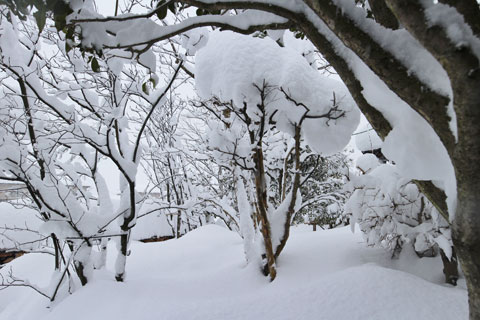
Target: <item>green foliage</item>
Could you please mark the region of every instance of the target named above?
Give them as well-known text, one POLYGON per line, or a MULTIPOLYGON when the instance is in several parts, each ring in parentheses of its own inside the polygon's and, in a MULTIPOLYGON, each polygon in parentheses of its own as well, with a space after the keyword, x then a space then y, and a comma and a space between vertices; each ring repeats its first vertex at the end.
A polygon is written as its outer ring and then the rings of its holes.
POLYGON ((69 5, 63 0, 0 0, 0 5, 5 5, 17 16, 24 21, 32 10, 37 10, 33 14, 36 20, 39 31, 41 32, 45 26, 47 17, 49 13, 53 13, 53 20, 58 31, 64 30, 66 26, 66 17, 73 12, 69 5))
POLYGON ((167 3, 167 1, 165 0, 160 0, 157 4, 156 9, 156 13, 157 17, 161 20, 165 18, 166 18, 168 11, 172 12, 174 14, 178 13, 177 12, 177 5, 175 2, 171 1, 167 3))
POLYGON ((93 57, 91 61, 91 65, 92 69, 94 72, 98 72, 100 71, 100 67, 97 59, 95 58, 97 57, 93 57))
POLYGON ((42 32, 46 22, 46 11, 43 10, 43 8, 41 8, 32 15, 35 17, 39 31, 40 32, 42 32))
POLYGON ((50 2, 54 2, 55 3, 53 7, 53 16, 55 24, 56 29, 59 31, 63 30, 66 26, 66 17, 73 12, 69 5, 62 0, 50 0, 50 2))
POLYGON ((197 16, 208 15, 217 15, 221 14, 221 10, 208 10, 199 8, 199 9, 196 10, 196 14, 197 16))

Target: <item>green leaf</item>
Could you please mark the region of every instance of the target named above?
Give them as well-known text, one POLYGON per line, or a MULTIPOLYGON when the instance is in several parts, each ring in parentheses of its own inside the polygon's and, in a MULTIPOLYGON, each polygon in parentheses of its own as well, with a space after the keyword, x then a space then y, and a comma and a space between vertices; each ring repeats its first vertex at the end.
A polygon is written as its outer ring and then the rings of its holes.
POLYGON ((94 57, 91 62, 91 66, 93 71, 96 72, 100 72, 100 67, 98 62, 96 58, 94 57))
POLYGON ((146 94, 148 95, 149 93, 149 89, 147 83, 148 82, 146 82, 142 84, 142 91, 146 94))
POLYGON ((69 14, 73 12, 69 5, 62 0, 57 0, 53 9, 54 20, 55 22, 55 26, 58 31, 62 31, 66 26, 66 18, 69 14))
MULTIPOLYGON (((56 5, 58 0, 46 0, 46 5, 47 11, 53 11, 54 7, 55 9, 55 5, 56 5)), ((43 0, 40 0, 40 2, 43 2, 43 0)))
POLYGON ((176 7, 176 3, 174 2, 170 2, 168 5, 168 9, 174 14, 176 14, 177 9, 176 7))
POLYGON ((65 33, 66 35, 66 39, 72 40, 73 42, 74 38, 74 27, 69 27, 65 33))
POLYGON ((164 5, 164 1, 160 1, 158 4, 157 8, 158 8, 156 12, 157 17, 161 20, 165 18, 167 15, 168 7, 164 5))
POLYGON ((42 32, 46 22, 46 14, 45 7, 37 9, 39 10, 32 15, 35 17, 39 32, 42 32))

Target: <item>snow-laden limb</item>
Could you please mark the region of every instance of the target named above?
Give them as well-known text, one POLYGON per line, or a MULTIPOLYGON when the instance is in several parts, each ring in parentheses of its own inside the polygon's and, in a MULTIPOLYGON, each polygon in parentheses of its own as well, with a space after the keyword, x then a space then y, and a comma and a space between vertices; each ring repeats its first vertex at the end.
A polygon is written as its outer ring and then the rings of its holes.
POLYGON ((78 25, 82 28, 82 44, 87 47, 110 48, 130 49, 134 52, 143 52, 157 42, 164 40, 193 29, 205 26, 214 26, 233 31, 248 34, 259 29, 269 29, 288 28, 289 24, 288 20, 273 14, 260 11, 251 10, 235 15, 212 15, 193 17, 174 25, 160 25, 149 19, 143 18, 119 22, 113 19, 105 18, 106 22, 97 22, 91 17, 99 14, 87 10, 82 10, 81 13, 73 14, 69 17, 71 23, 78 25))
MULTIPOLYGON (((340 36, 341 40, 347 44, 384 82, 412 107, 422 114, 427 113, 426 120, 435 122, 433 127, 450 154, 456 130, 454 115, 449 99, 432 92, 428 93, 432 97, 426 98, 424 87, 432 86, 436 91, 440 91, 451 97, 451 91, 448 83, 439 83, 440 79, 445 79, 443 70, 435 59, 414 40, 411 35, 402 30, 392 31, 384 28, 367 18, 362 10, 354 6, 353 1, 328 1, 320 8, 310 2, 294 1, 287 2, 279 1, 253 1, 249 2, 235 1, 184 1, 191 4, 208 9, 229 9, 233 8, 262 10, 275 13, 290 19, 306 29, 313 26, 317 32, 323 33, 326 38, 332 40, 340 36), (434 115, 428 115, 431 110, 424 102, 429 101, 445 106, 448 115, 453 121, 445 121, 434 115), (358 37, 351 36, 347 33, 339 33, 333 38, 324 32, 329 28, 333 30, 349 25, 352 34, 358 33, 358 37), (395 63, 402 67, 402 71, 396 73, 394 78, 389 72, 384 64, 388 62, 387 56, 393 58, 395 63), (438 73, 439 77, 424 79, 419 78, 438 73), (451 126, 452 135, 442 128, 446 126, 451 126), (414 99, 419 95, 424 95, 425 99, 420 101, 414 99), (375 48, 367 52, 364 48, 368 48, 373 44, 375 48), (407 83, 411 86, 398 86, 399 82, 407 83), (407 58, 409 57, 422 57, 418 60, 407 58), (326 24, 319 23, 319 19, 323 19, 326 24), (340 10, 343 14, 337 15, 340 10)), ((204 16, 199 18, 216 20, 216 16, 204 16)), ((454 206, 451 199, 450 207, 454 206)), ((339 48, 338 52, 344 51, 339 48)), ((311 31, 306 34, 311 35, 311 31)), ((351 59, 345 57, 347 61, 351 59)))
MULTIPOLYGON (((320 17, 329 29, 334 30, 347 25, 355 30, 347 35, 335 32, 336 36, 362 59, 391 90, 418 112, 430 123, 451 154, 457 134, 456 121, 452 102, 453 96, 450 82, 442 65, 410 33, 403 29, 393 31, 382 26, 367 17, 365 11, 355 6, 352 0, 340 0, 336 1, 328 1, 329 10, 319 10, 313 4, 314 14, 305 13, 313 18, 312 22, 318 27, 314 20, 320 17), (341 10, 340 21, 335 21, 333 15, 334 10, 341 10), (397 66, 395 77, 389 68, 392 62, 397 66), (429 99, 421 100, 412 97, 429 95, 429 99), (445 108, 446 114, 437 114, 441 107, 445 108), (400 89, 400 83, 406 84, 400 89)), ((319 27, 319 32, 323 33, 319 27)))
POLYGON ((410 33, 403 29, 397 30, 393 30, 383 27, 372 19, 368 19, 365 10, 355 5, 354 1, 348 0, 333 0, 332 3, 339 8, 343 15, 352 20, 355 26, 367 34, 384 49, 390 53, 404 65, 406 66, 408 71, 414 74, 427 86, 438 93, 452 98, 451 87, 445 71, 440 64, 410 33))
MULTIPOLYGON (((400 101, 394 93, 387 98, 383 102, 368 100, 372 105, 380 109, 382 112, 387 113, 386 117, 392 125, 401 122, 405 128, 401 129, 397 127, 396 131, 403 141, 410 141, 414 142, 403 147, 403 143, 394 142, 395 147, 391 148, 397 153, 397 156, 392 157, 394 161, 407 160, 403 168, 416 168, 412 164, 417 163, 424 164, 415 171, 415 174, 419 174, 416 178, 428 180, 431 179, 437 180, 442 179, 450 182, 445 183, 449 197, 449 206, 451 211, 454 210, 455 204, 454 177, 453 170, 446 170, 450 173, 446 179, 444 173, 444 168, 451 167, 450 161, 447 154, 440 155, 446 150, 442 145, 429 125, 422 120, 420 116, 413 111, 406 111, 412 109, 405 102, 402 108, 392 108, 390 99, 394 98, 400 101), (429 134, 422 134, 419 136, 424 137, 425 143, 419 145, 417 131, 419 126, 423 128, 422 131, 429 134), (443 159, 439 166, 432 168, 430 159, 443 159), (411 113, 411 117, 404 117, 404 113, 411 113), (419 155, 414 160, 410 155, 419 155), (439 141, 432 144, 431 141, 439 141), (432 174, 426 173, 436 171, 432 174), (417 120, 412 121, 412 117, 417 120), (400 156, 401 152, 405 156, 400 156), (403 111, 395 112, 399 110, 403 111)), ((305 8, 307 17, 311 18, 319 31, 324 33, 325 37, 331 41, 339 54, 347 53, 344 58, 348 62, 354 71, 364 64, 352 52, 348 50, 317 16, 314 16, 312 12, 305 8)), ((441 67, 426 50, 419 47, 417 42, 414 47, 416 51, 412 51, 413 53, 421 51, 426 60, 433 62, 425 64, 420 62, 416 65, 434 66, 434 70, 439 70, 445 74, 441 67)), ((371 73, 365 73, 365 68, 355 73, 360 80, 365 79, 361 82, 365 88, 372 81, 364 76, 371 73)), ((368 87, 376 90, 372 92, 372 96, 376 94, 379 86, 384 87, 383 92, 391 92, 378 78, 377 84, 368 87)), ((438 86, 450 92, 452 91, 446 83, 438 86)), ((410 35, 403 35, 404 38, 413 43, 414 41, 410 35)), ((369 28, 381 30, 381 26, 369 28)), ((367 19, 361 18, 357 12, 356 19, 367 19)), ((401 36, 389 37, 395 39, 401 36)), ((404 50, 410 50, 407 46, 404 50)), ((437 78, 445 79, 445 76, 437 78)), ((216 1, 220 5, 224 4, 216 1)), ((375 23, 373 21, 368 24, 375 23)))
POLYGON ((434 4, 430 1, 422 0, 421 2, 425 9, 425 15, 430 27, 437 25, 442 27, 445 31, 450 40, 454 43, 455 47, 459 49, 463 47, 468 46, 480 61, 480 38, 474 34, 470 25, 465 22, 464 16, 457 11, 454 7, 441 3, 434 4))
MULTIPOLYGON (((452 106, 449 102, 451 98, 451 87, 446 79, 444 70, 428 51, 421 47, 411 35, 403 30, 392 31, 385 28, 367 18, 365 11, 355 6, 354 2, 349 0, 335 1, 326 0, 321 3, 317 3, 310 1, 254 1, 248 2, 223 0, 215 1, 183 1, 203 8, 229 9, 236 8, 262 10, 275 13, 288 18, 307 29, 312 27, 309 23, 313 23, 313 29, 317 27, 315 20, 320 18, 332 30, 348 28, 350 32, 338 32, 337 36, 358 55, 403 99, 413 107, 428 112, 429 108, 427 101, 413 101, 414 92, 426 94, 429 87, 433 87, 430 100, 438 104, 443 104, 450 117, 453 117, 452 106), (392 71, 388 67, 388 58, 393 59, 402 70, 398 69, 393 77, 392 71), (403 78, 405 83, 409 83, 408 86, 399 87, 399 77, 403 78), (309 22, 304 21, 305 17, 309 22)), ((455 119, 442 125, 442 120, 428 117, 428 119, 439 120, 439 125, 450 126, 454 135, 456 132, 455 119)), ((439 133, 446 144, 452 146, 454 139, 448 133, 439 133)), ((320 29, 313 32, 321 32, 320 29)))
POLYGON ((369 104, 379 110, 393 128, 384 142, 382 150, 387 157, 396 162, 403 174, 408 177, 421 180, 428 180, 443 181, 443 183, 435 184, 447 193, 447 202, 451 219, 453 219, 456 205, 456 189, 455 176, 451 160, 448 151, 430 124, 387 86, 356 54, 346 47, 338 38, 317 16, 310 14, 309 16, 319 30, 348 65, 356 78, 361 84, 363 88, 362 94, 369 104))
MULTIPOLYGON (((432 97, 420 103, 416 97, 420 95, 426 97, 426 93, 423 89, 427 85, 418 79, 412 81, 412 77, 417 78, 414 74, 408 71, 410 67, 404 65, 404 62, 398 61, 393 52, 388 51, 388 45, 385 49, 378 43, 381 39, 375 39, 376 34, 382 36, 384 28, 376 24, 371 20, 366 18, 359 8, 355 8, 347 2, 343 3, 347 9, 345 15, 337 16, 338 9, 337 5, 331 3, 319 9, 312 4, 313 10, 298 2, 290 8, 288 4, 281 4, 277 2, 267 1, 271 6, 265 5, 266 2, 260 1, 252 3, 237 3, 234 1, 208 1, 204 3, 201 1, 194 1, 194 4, 207 8, 212 8, 253 7, 267 11, 276 12, 292 19, 297 19, 295 21, 306 28, 307 34, 315 38, 314 32, 322 34, 324 38, 334 47, 335 54, 340 55, 348 64, 350 68, 356 68, 356 64, 365 65, 364 62, 368 63, 368 69, 372 68, 375 73, 380 76, 378 83, 385 88, 390 87, 386 91, 391 89, 396 93, 391 96, 399 97, 406 101, 405 106, 409 109, 413 107, 417 111, 429 114, 433 112, 431 106, 433 100, 445 106, 446 113, 453 121, 444 121, 445 117, 438 116, 436 111, 430 116, 424 117, 429 121, 433 121, 434 135, 430 127, 424 129, 430 132, 425 140, 427 143, 422 146, 427 147, 431 145, 430 141, 438 140, 435 135, 439 136, 442 144, 444 144, 447 152, 451 154, 454 141, 454 135, 448 132, 456 133, 454 115, 452 111, 451 102, 448 110, 449 100, 431 91, 432 97), (334 25, 337 20, 344 24, 349 26, 353 31, 359 28, 353 21, 361 24, 360 29, 363 33, 362 37, 355 37, 345 38, 346 34, 334 34, 329 28, 333 30, 341 25, 334 25), (382 59, 388 56, 393 57, 404 69, 403 74, 398 74, 390 76, 384 67, 379 61, 389 61, 386 59, 382 59), (341 36, 341 40, 348 44, 355 52, 352 57, 351 51, 345 48, 344 44, 339 40, 337 36, 341 36), (363 50, 373 44, 377 44, 376 51, 365 51, 363 50), (410 84, 410 87, 397 88, 402 81, 410 84), (308 23, 301 22, 300 15, 307 19, 308 23), (404 77, 405 80, 399 80, 398 76, 404 77), (371 55, 373 54, 378 54, 378 59, 371 55), (452 130, 443 130, 449 126, 452 130), (346 50, 349 54, 343 55, 346 50), (308 28, 314 28, 311 32, 308 28), (360 61, 359 57, 364 61, 360 61)), ((445 73, 442 68, 425 49, 421 48, 411 35, 405 33, 405 31, 399 30, 389 37, 394 40, 399 41, 403 39, 408 42, 416 45, 402 47, 403 51, 407 50, 410 55, 421 52, 422 59, 429 62, 425 63, 420 62, 411 67, 431 67, 445 75, 445 73)), ((455 204, 454 183, 448 182, 445 187, 449 189, 448 194, 450 211, 454 210, 455 204)), ((390 108, 388 104, 384 104, 383 108, 370 100, 371 105, 377 108, 387 109, 391 112, 399 108, 390 108)), ((449 177, 442 176, 442 179, 452 181, 452 177, 453 170, 447 170, 449 177)), ((451 88, 445 83, 437 87, 451 92, 451 88)), ((410 149, 411 145, 405 149, 399 148, 397 143, 396 148, 406 151, 404 154, 413 154, 410 149)), ((428 152, 421 152, 427 157, 422 160, 429 160, 432 153, 428 152)), ((356 77, 360 80, 364 69, 360 72, 355 72, 356 77)), ((406 128, 402 133, 411 133, 416 132, 406 128)), ((423 177, 419 179, 439 179, 431 176, 427 177, 423 177)), ((444 147, 433 147, 441 153, 444 147)), ((425 148, 421 147, 415 151, 425 151, 425 148)), ((414 142, 416 138, 413 139, 407 138, 405 140, 414 142)), ((387 117, 391 125, 394 119, 387 117)), ((402 118, 395 115, 396 121, 402 118)), ((367 82, 360 81, 364 87, 367 82)), ((433 125, 424 123, 423 127, 433 125)), ((428 166, 426 161, 422 161, 427 168, 428 166)), ((417 115, 417 124, 421 117, 417 115)), ((452 167, 448 163, 445 167, 452 167)), ((386 41, 390 41, 389 39, 381 38, 386 41)), ((442 163, 446 163, 450 161, 442 161, 442 163)), ((410 123, 405 120, 405 124, 410 123)), ((445 159, 445 155, 440 158, 445 159)), ((440 144, 435 142, 434 145, 440 144)), ((446 77, 438 77, 444 79, 446 77)), ((385 31, 389 33, 392 31, 385 31)))

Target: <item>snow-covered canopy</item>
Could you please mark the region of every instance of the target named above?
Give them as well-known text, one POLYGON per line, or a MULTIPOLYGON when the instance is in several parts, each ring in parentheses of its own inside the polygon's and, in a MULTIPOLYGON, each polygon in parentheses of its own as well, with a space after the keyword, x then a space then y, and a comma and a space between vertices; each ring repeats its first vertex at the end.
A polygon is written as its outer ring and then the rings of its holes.
POLYGON ((323 76, 311 68, 305 59, 295 51, 281 47, 269 37, 264 39, 227 32, 212 32, 206 46, 198 51, 196 58, 195 80, 200 97, 207 99, 214 95, 223 101, 232 101, 237 108, 247 107, 247 112, 253 120, 261 113, 257 106, 262 100, 260 92, 263 89, 267 95, 265 110, 267 118, 273 117, 279 129, 292 135, 295 124, 302 124, 303 133, 309 145, 318 153, 331 154, 340 151, 348 142, 352 133, 358 124, 360 113, 345 86, 340 82, 323 76))

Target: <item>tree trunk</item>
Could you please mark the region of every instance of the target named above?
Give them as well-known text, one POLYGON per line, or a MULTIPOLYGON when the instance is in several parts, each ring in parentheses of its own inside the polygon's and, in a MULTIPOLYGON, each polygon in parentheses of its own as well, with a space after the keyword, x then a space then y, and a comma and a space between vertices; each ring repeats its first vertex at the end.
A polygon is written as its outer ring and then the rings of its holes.
POLYGON ((443 265, 444 266, 443 271, 445 278, 446 283, 452 284, 452 285, 456 286, 459 275, 458 274, 458 263, 456 254, 455 249, 456 248, 452 247, 452 255, 449 260, 442 248, 441 250, 440 248, 440 253, 443 265))
POLYGON ((478 212, 479 203, 478 196, 474 190, 470 190, 469 196, 462 192, 462 188, 459 188, 457 213, 453 225, 453 231, 452 236, 455 248, 457 251, 463 272, 465 276, 468 290, 470 319, 475 320, 480 319, 480 235, 478 229, 478 219, 480 219, 478 212))
POLYGON ((255 166, 255 182, 257 201, 258 215, 261 222, 261 231, 264 242, 266 263, 264 266, 263 271, 266 276, 269 275, 272 282, 275 279, 276 275, 275 256, 273 250, 270 223, 268 219, 267 194, 265 182, 265 171, 263 161, 263 154, 260 143, 257 147, 254 154, 255 166))
POLYGON ((128 245, 129 233, 127 230, 125 233, 120 236, 120 251, 118 254, 116 262, 116 272, 115 279, 120 282, 124 281, 125 274, 126 258, 128 254, 128 245))
POLYGON ((108 238, 102 238, 101 242, 100 247, 99 257, 97 262, 96 269, 101 269, 105 267, 106 263, 107 254, 108 238))
POLYGON ((61 251, 60 245, 58 239, 54 233, 51 234, 53 245, 54 245, 55 259, 55 270, 58 271, 60 270, 61 262, 60 249, 61 251))
MULTIPOLYGON (((90 271, 89 269, 92 267, 90 262, 91 252, 92 248, 90 243, 84 243, 86 242, 80 244, 80 248, 75 252, 75 256, 73 260, 76 272, 82 285, 83 286, 87 284, 90 271)), ((65 267, 68 268, 68 266, 65 267)))
POLYGON ((129 188, 130 202, 130 209, 124 214, 124 218, 123 222, 121 226, 122 234, 120 237, 120 251, 118 254, 116 264, 116 272, 115 279, 120 282, 123 282, 125 275, 126 258, 128 254, 128 247, 130 235, 131 228, 133 227, 132 222, 136 216, 136 210, 135 181, 128 181, 129 188))

